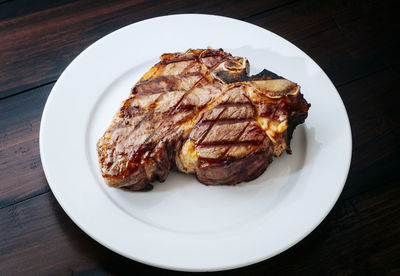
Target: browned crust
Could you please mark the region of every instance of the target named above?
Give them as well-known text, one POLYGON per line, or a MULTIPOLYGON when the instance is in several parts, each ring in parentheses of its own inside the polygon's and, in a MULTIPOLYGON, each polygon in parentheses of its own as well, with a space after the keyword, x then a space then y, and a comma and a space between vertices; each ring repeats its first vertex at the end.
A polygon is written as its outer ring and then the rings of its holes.
MULTIPOLYGON (((150 182, 157 180, 162 182, 166 179, 171 168, 178 170, 175 159, 190 132, 180 130, 178 126, 165 121, 176 115, 182 117, 181 122, 196 113, 202 114, 203 106, 197 106, 184 101, 187 92, 167 110, 163 111, 153 110, 162 97, 179 89, 179 81, 186 78, 199 77, 207 83, 232 83, 228 88, 241 87, 248 81, 284 79, 266 69, 256 75, 248 77, 248 70, 249 64, 247 60, 233 57, 222 50, 190 50, 184 54, 164 54, 158 64, 149 70, 133 88, 130 98, 125 101, 112 124, 103 137, 98 141, 98 149, 100 166, 110 166, 114 160, 107 159, 108 149, 107 143, 116 143, 110 139, 114 131, 122 131, 126 128, 134 131, 148 127, 154 122, 158 122, 152 133, 144 134, 146 138, 141 145, 131 153, 125 152, 125 156, 129 155, 131 159, 126 167, 110 174, 103 170, 103 176, 108 186, 135 191, 143 191, 152 189, 150 182), (178 62, 187 62, 181 64, 195 64, 197 60, 201 64, 200 69, 205 63, 209 71, 196 72, 190 69, 190 65, 178 74, 165 76, 157 74, 162 66, 181 66, 178 62), (132 105, 132 101, 136 101, 139 97, 155 97, 155 101, 148 107, 132 105)), ((288 128, 276 137, 275 144, 271 142, 264 133, 260 136, 247 136, 248 140, 238 140, 250 124, 255 122, 253 115, 232 118, 220 115, 230 108, 242 109, 251 108, 260 115, 258 108, 245 95, 238 94, 239 100, 221 102, 215 107, 222 110, 215 119, 204 118, 196 123, 196 127, 209 127, 204 134, 195 141, 196 147, 227 147, 220 158, 212 159, 200 158, 196 171, 196 175, 199 181, 207 185, 234 185, 243 181, 249 181, 259 176, 268 166, 272 160, 272 156, 279 156, 285 150, 290 153, 290 141, 294 130, 297 125, 304 122, 310 105, 304 100, 303 95, 299 92, 296 96, 292 96, 285 90, 278 93, 283 99, 270 98, 264 105, 271 105, 263 114, 272 114, 272 118, 277 110, 283 108, 288 114, 288 128), (214 139, 204 141, 214 124, 217 128, 223 126, 227 132, 225 138, 215 140, 215 132, 214 139), (240 147, 245 148, 249 146, 247 150, 233 155, 226 155, 232 147, 240 147), (245 125, 242 130, 236 127, 236 136, 228 135, 229 129, 239 123, 245 125)), ((191 91, 200 81, 196 81, 194 86, 187 91, 191 91)), ((293 89, 299 87, 293 83, 293 89)))
POLYGON ((262 174, 266 169, 272 161, 272 153, 269 151, 264 151, 258 153, 249 155, 242 158, 241 159, 227 160, 221 164, 211 165, 207 167, 198 169, 196 172, 196 176, 199 181, 204 184, 209 185, 234 185, 244 181, 250 181, 256 178, 262 174))

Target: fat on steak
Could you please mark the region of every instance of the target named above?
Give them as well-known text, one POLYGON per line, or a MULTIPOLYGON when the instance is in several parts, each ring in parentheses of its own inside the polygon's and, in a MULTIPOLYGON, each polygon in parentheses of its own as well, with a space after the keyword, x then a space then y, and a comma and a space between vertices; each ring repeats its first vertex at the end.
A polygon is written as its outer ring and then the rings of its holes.
POLYGON ((254 76, 249 76, 249 61, 242 57, 235 57, 221 49, 198 49, 180 53, 165 54, 161 56, 160 62, 153 66, 134 86, 128 99, 124 101, 109 127, 97 143, 97 147, 101 172, 106 183, 112 187, 128 189, 133 191, 148 190, 152 188, 151 182, 155 180, 164 181, 171 169, 186 173, 194 173, 199 181, 207 185, 232 185, 245 181, 249 181, 261 175, 271 162, 273 156, 279 156, 285 151, 290 152, 290 142, 295 127, 305 121, 310 106, 300 92, 300 88, 297 84, 266 70, 254 76))

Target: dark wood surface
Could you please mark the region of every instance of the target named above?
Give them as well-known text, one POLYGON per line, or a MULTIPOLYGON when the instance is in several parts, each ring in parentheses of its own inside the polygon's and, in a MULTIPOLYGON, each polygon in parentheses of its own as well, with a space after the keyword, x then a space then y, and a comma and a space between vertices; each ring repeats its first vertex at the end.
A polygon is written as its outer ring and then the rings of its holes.
POLYGON ((400 30, 394 1, 321 1, 317 0, 291 1, 233 1, 188 1, 184 0, 164 1, 70 1, 64 0, 42 1, 12 0, 0 2, 0 275, 129 274, 151 273, 172 274, 176 272, 159 269, 129 260, 103 247, 83 233, 66 215, 51 193, 42 169, 39 152, 39 127, 44 104, 56 80, 68 64, 83 50, 99 38, 125 25, 156 16, 181 13, 202 13, 223 15, 244 20, 272 31, 294 43, 318 63, 328 75, 340 93, 349 114, 353 137, 353 155, 350 172, 344 189, 336 205, 324 221, 305 239, 280 255, 251 266, 215 274, 276 275, 400 275, 400 184, 398 173, 400 166, 400 119, 398 108, 400 30))

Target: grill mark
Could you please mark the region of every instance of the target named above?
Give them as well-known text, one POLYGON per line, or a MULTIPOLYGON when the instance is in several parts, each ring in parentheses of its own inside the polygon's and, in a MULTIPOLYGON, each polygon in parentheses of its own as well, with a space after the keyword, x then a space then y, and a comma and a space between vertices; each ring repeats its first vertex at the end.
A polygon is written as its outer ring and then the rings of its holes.
POLYGON ((174 82, 175 77, 169 76, 163 76, 152 79, 143 81, 144 82, 139 83, 132 89, 132 93, 136 94, 138 96, 149 94, 153 94, 162 93, 166 92, 173 91, 175 84, 175 80, 174 82), (159 89, 154 89, 154 87, 148 87, 160 82, 165 82, 167 86, 159 89))
POLYGON ((254 107, 255 107, 253 103, 249 97, 248 97, 247 93, 243 93, 242 95, 247 99, 249 104, 250 104, 254 107))
POLYGON ((180 62, 185 61, 195 60, 198 57, 195 55, 191 56, 190 58, 190 56, 186 56, 182 58, 181 56, 176 58, 171 58, 167 60, 165 59, 160 62, 161 65, 168 65, 168 64, 180 62))
POLYGON ((240 145, 249 145, 258 146, 262 144, 264 142, 260 140, 246 141, 240 141, 234 140, 236 141, 229 141, 223 140, 221 141, 206 142, 202 143, 196 145, 199 147, 205 147, 224 146, 229 146, 228 150, 229 149, 233 146, 240 145))
POLYGON ((125 101, 121 107, 120 110, 121 117, 125 118, 129 118, 132 117, 129 113, 128 109, 131 108, 130 102, 131 104, 131 98, 130 98, 126 100, 125 101))
POLYGON ((201 52, 198 56, 198 58, 199 62, 206 66, 209 70, 213 70, 214 69, 222 63, 229 59, 227 58, 233 57, 231 56, 233 55, 224 53, 222 49, 219 49, 217 52, 213 51, 208 51, 206 50, 201 52), (204 58, 208 58, 210 57, 220 57, 221 59, 221 61, 219 62, 214 66, 210 68, 201 60, 204 58))
MULTIPOLYGON (((191 52, 192 56, 188 56, 190 55, 183 57, 182 56, 176 57, 174 59, 174 57, 167 60, 167 59, 162 60, 160 63, 162 65, 167 65, 171 63, 175 63, 185 61, 195 60, 199 58, 198 54, 192 53, 191 52)), ((208 53, 206 53, 200 57, 209 57, 224 56, 219 52, 215 52, 211 51, 208 53)), ((164 54, 167 55, 169 54, 164 54)))
POLYGON ((223 102, 225 103, 221 103, 216 107, 223 106, 234 107, 241 106, 245 106, 247 105, 252 106, 254 105, 250 102, 223 102))
MULTIPOLYGON (((226 109, 226 107, 224 107, 224 108, 218 115, 216 119, 216 120, 212 121, 213 122, 214 122, 214 123, 212 123, 210 125, 206 131, 198 141, 198 144, 200 144, 208 134, 211 129, 214 125, 217 120, 218 120, 221 115, 226 109)), ((203 120, 199 122, 199 125, 203 124, 203 120)))
POLYGON ((147 152, 148 152, 154 148, 154 145, 147 142, 156 134, 154 131, 153 133, 149 135, 146 139, 139 147, 135 152, 131 158, 131 160, 134 162, 129 162, 128 168, 130 164, 133 167, 127 170, 131 172, 136 170, 140 165, 139 159, 140 160, 141 160, 143 155, 147 152))
POLYGON ((148 116, 144 116, 138 123, 134 128, 134 130, 135 130, 141 126, 143 122, 145 122, 148 118, 148 116))
POLYGON ((176 107, 175 111, 173 113, 174 115, 180 111, 187 110, 191 110, 197 107, 196 105, 181 105, 177 107, 176 107))
MULTIPOLYGON (((235 145, 241 145, 239 144, 249 143, 256 146, 261 144, 261 140, 254 143, 245 141, 238 141, 245 131, 248 126, 249 126, 250 122, 254 120, 254 118, 244 118, 244 120, 233 119, 229 119, 219 120, 222 124, 225 123, 235 123, 239 121, 249 121, 249 122, 242 130, 238 136, 233 142, 229 142, 228 145, 230 145, 221 155, 220 159, 226 157, 227 152, 235 145)), ((248 102, 243 102, 235 103, 229 102, 231 95, 230 95, 228 99, 224 102, 219 104, 218 106, 222 106, 224 107, 223 111, 219 114, 216 120, 218 120, 220 116, 224 113, 227 108, 227 107, 234 106, 243 106, 250 105, 256 113, 255 107, 247 96, 248 95, 243 95, 247 98, 248 102)), ((199 142, 200 145, 202 140, 203 141, 206 136, 207 135, 203 135, 203 136, 199 142)), ((213 125, 207 130, 206 134, 209 134, 208 133, 213 125)), ((221 63, 224 62, 223 60, 221 63)))
POLYGON ((131 101, 128 102, 126 102, 120 109, 120 114, 122 118, 127 119, 131 118, 138 114, 140 114, 148 110, 137 106, 131 106, 131 101))
MULTIPOLYGON (((186 78, 192 76, 201 76, 199 75, 203 76, 201 72, 197 72, 197 71, 195 72, 190 72, 184 73, 180 75, 180 79, 182 78, 186 78)), ((184 69, 185 70, 187 67, 184 69)))
POLYGON ((174 114, 177 108, 186 96, 192 91, 194 87, 196 87, 199 82, 200 84, 200 81, 204 79, 204 78, 203 74, 202 76, 191 88, 186 91, 172 109, 171 109, 169 114, 174 114))
MULTIPOLYGON (((225 165, 235 161, 241 160, 248 157, 249 156, 242 156, 238 158, 237 157, 233 157, 215 158, 207 158, 199 157, 199 161, 208 163, 208 165, 225 165)), ((263 152, 265 151, 259 151, 252 154, 256 154, 255 155, 263 152)))
POLYGON ((152 109, 156 108, 156 107, 158 103, 160 98, 162 97, 163 93, 159 93, 161 94, 155 99, 153 103, 151 103, 149 107, 152 109))
MULTIPOLYGON (((189 89, 185 92, 185 93, 181 98, 169 112, 168 115, 169 115, 173 114, 176 110, 177 108, 186 96, 187 95, 192 91, 194 87, 196 87, 199 82, 205 78, 205 76, 199 72, 192 72, 202 75, 202 77, 189 89)), ((151 145, 146 145, 143 150, 141 146, 140 148, 140 153, 139 150, 135 153, 135 164, 139 164, 138 160, 141 160, 144 153, 144 151, 148 151, 154 149, 149 147, 151 145)), ((208 73, 213 69, 217 67, 218 66, 228 58, 224 57, 220 62, 215 65, 212 69, 208 69, 208 73)), ((156 132, 154 132, 148 137, 147 137, 145 141, 142 145, 142 146, 145 145, 148 140, 156 134, 156 132)), ((223 111, 220 113, 218 117, 224 112, 227 107, 224 107, 223 111)), ((165 124, 164 122, 160 124, 159 128, 161 128, 165 124)), ((203 64, 199 59, 200 58, 196 55, 197 60, 202 64, 203 64)), ((164 136, 164 137, 168 135, 170 131, 167 131, 164 136)), ((150 118, 154 117, 154 113, 152 113, 150 118)), ((137 169, 139 165, 138 165, 133 169, 135 170, 137 169)), ((210 127, 206 133, 207 134, 209 133, 207 132, 211 129, 210 127)), ((203 140, 205 136, 205 135, 200 139, 203 140)), ((227 153, 225 151, 223 154, 227 153)), ((228 101, 230 98, 229 96, 228 101)), ((207 65, 206 68, 208 68, 207 65)))
MULTIPOLYGON (((249 122, 242 130, 236 139, 235 138, 236 145, 241 143, 242 142, 249 142, 247 141, 239 141, 239 140, 249 125, 251 123, 249 122)), ((233 146, 232 144, 224 153, 224 157, 226 154, 226 153, 230 151, 233 146)), ((250 141, 253 142, 255 141, 250 141)), ((257 141, 260 142, 262 141, 257 141)))
POLYGON ((226 55, 221 54, 223 53, 223 50, 222 49, 218 49, 216 52, 211 50, 212 51, 203 51, 200 55, 199 57, 202 58, 218 56, 231 56, 230 54, 228 55, 224 54, 226 55))
POLYGON ((283 101, 281 102, 275 106, 275 108, 272 114, 270 115, 271 119, 276 119, 276 112, 277 114, 278 110, 280 110, 284 109, 285 105, 285 102, 283 101))
POLYGON ((240 123, 238 122, 254 121, 254 118, 252 117, 248 117, 250 118, 232 118, 220 119, 216 118, 215 120, 208 120, 206 119, 199 123, 201 123, 202 124, 211 123, 215 122, 213 123, 220 125, 231 124, 240 123))
MULTIPOLYGON (((177 107, 182 101, 184 97, 188 94, 188 92, 193 90, 193 88, 205 77, 199 72, 192 72, 194 73, 202 75, 202 78, 201 78, 187 91, 185 93, 177 103, 167 114, 168 115, 170 115, 174 113, 177 107)), ((153 132, 146 140, 146 141, 155 135, 156 132, 153 132)), ((168 130, 164 135, 164 137, 168 135, 171 130, 168 130)), ((165 123, 164 122, 160 124, 159 128, 163 127, 165 123)), ((141 158, 143 154, 141 154, 139 158, 141 159, 141 158)), ((187 74, 190 75, 194 75, 191 73, 187 74)), ((153 116, 151 117, 154 117, 154 113, 152 113, 153 116)), ((153 148, 149 149, 152 150, 153 148)))
MULTIPOLYGON (((171 111, 171 113, 174 112, 177 107, 183 100, 193 89, 193 88, 197 86, 197 84, 205 78, 205 75, 204 75, 199 72, 202 76, 202 78, 201 78, 187 91, 185 93, 177 103, 171 111)), ((210 71, 218 66, 227 59, 226 57, 224 58, 212 68, 210 69, 200 60, 199 56, 196 55, 196 57, 199 63, 202 64, 208 69, 206 73, 210 74, 210 71)))
POLYGON ((136 129, 136 128, 140 127, 140 126, 143 122, 147 120, 147 116, 144 116, 135 126, 129 125, 129 120, 126 120, 122 123, 116 125, 111 129, 115 130, 117 129, 133 127, 132 131, 135 131, 136 129))
MULTIPOLYGON (((152 111, 152 114, 157 115, 163 114, 167 115, 171 112, 169 110, 164 112, 156 111, 150 108, 149 109, 145 109, 136 107, 134 107, 131 109, 135 111, 131 112, 130 111, 129 109, 123 111, 123 116, 121 111, 121 117, 125 119, 129 119, 137 115, 141 115, 145 112, 148 111, 152 111)), ((175 113, 172 114, 175 115, 180 111, 185 111, 197 108, 201 108, 201 106, 193 105, 183 105, 179 107, 178 107, 175 113)), ((129 127, 129 125, 125 126, 128 127, 129 127)))
MULTIPOLYGON (((203 120, 204 114, 205 113, 200 113, 200 118, 198 118, 194 119, 198 122, 201 122, 203 120)), ((189 139, 194 141, 193 138, 193 131, 191 131, 188 138, 189 139)), ((193 130, 196 127, 197 123, 195 122, 193 125, 193 130)), ((197 117, 198 114, 197 113, 194 117, 194 118, 197 117)))
POLYGON ((163 76, 158 77, 153 79, 146 80, 137 84, 133 89, 133 93, 137 95, 138 96, 145 95, 160 94, 158 93, 172 92, 177 90, 177 82, 179 81, 183 81, 183 80, 193 76, 204 76, 199 72, 191 72, 180 75, 179 78, 173 75, 163 76), (159 89, 155 89, 151 87, 146 87, 147 85, 151 86, 156 83, 160 83, 161 82, 165 82, 167 86, 159 89))
POLYGON ((147 84, 153 82, 160 82, 165 80, 169 80, 171 78, 175 78, 175 76, 171 75, 172 76, 169 75, 165 76, 159 76, 155 78, 151 78, 140 82, 136 84, 134 88, 139 87, 142 85, 147 84))
MULTIPOLYGON (((210 125, 207 130, 198 141, 198 143, 201 143, 208 134, 211 129, 212 128, 214 124, 210 124, 210 125)), ((226 111, 227 107, 226 105, 225 108, 224 106, 221 112, 220 112, 215 120, 216 122, 219 119, 222 114, 226 111)), ((204 119, 203 121, 203 119, 198 122, 199 125, 203 124, 204 119)), ((231 96, 230 94, 227 100, 228 101, 230 100, 231 96)), ((215 100, 217 100, 216 98, 215 100)))
POLYGON ((142 108, 138 106, 128 106, 130 107, 123 106, 122 108, 121 106, 120 113, 122 118, 127 119, 131 118, 137 115, 140 115, 151 109, 143 108, 142 108))
MULTIPOLYGON (((208 69, 210 70, 208 71, 211 71, 218 67, 219 65, 226 61, 227 61, 229 56, 225 56, 223 57, 222 57, 221 61, 212 67, 208 69)), ((208 68, 207 64, 206 66, 202 61, 199 61, 203 64, 208 68)))
MULTIPOLYGON (((196 63, 194 60, 193 62, 192 62, 182 70, 182 72, 178 75, 181 77, 186 74, 187 74, 187 71, 191 69, 196 63)), ((194 72, 189 72, 192 73, 194 72)))

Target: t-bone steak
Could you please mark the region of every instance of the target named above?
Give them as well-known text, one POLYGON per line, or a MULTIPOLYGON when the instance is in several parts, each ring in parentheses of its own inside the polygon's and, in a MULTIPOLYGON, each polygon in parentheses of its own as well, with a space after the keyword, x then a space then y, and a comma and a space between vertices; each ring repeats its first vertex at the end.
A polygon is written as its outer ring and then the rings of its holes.
POLYGON ((249 64, 247 58, 235 57, 221 49, 198 49, 180 53, 165 54, 161 56, 160 62, 153 66, 136 84, 132 89, 129 98, 124 101, 109 127, 97 143, 99 161, 102 175, 108 186, 136 191, 149 190, 153 187, 150 183, 155 180, 164 181, 171 169, 186 173, 194 173, 199 181, 207 185, 232 185, 245 181, 249 181, 261 175, 271 162, 273 156, 279 156, 285 151, 290 152, 290 142, 295 127, 305 121, 310 106, 301 94, 299 85, 267 70, 253 76, 248 76, 249 64))

